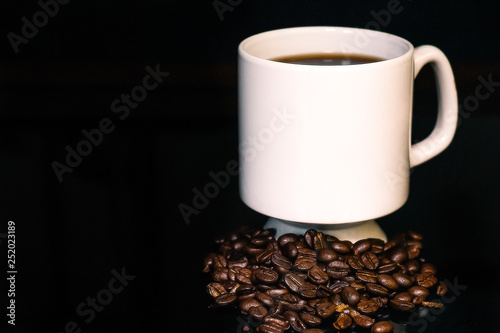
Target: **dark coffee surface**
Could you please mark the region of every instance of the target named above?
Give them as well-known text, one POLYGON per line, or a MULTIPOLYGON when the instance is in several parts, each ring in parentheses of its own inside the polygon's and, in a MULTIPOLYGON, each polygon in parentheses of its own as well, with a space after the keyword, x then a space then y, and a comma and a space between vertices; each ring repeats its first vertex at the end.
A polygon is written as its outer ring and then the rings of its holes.
POLYGON ((382 61, 387 59, 378 57, 365 55, 356 54, 338 53, 315 53, 311 54, 304 54, 287 56, 279 57, 271 59, 273 61, 294 64, 311 65, 328 66, 351 65, 365 64, 370 63, 382 61))

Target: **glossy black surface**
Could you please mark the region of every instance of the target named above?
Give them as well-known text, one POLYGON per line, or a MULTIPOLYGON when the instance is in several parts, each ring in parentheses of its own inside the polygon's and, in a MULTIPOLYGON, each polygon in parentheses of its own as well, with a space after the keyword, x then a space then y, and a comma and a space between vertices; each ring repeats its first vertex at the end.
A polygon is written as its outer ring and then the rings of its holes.
MULTIPOLYGON (((24 15, 30 19, 40 8, 38 4, 6 1, 0 5, 1 34, 0 59, 0 233, 5 233, 9 219, 16 222, 16 262, 18 266, 16 285, 16 328, 9 326, 5 315, 7 282, 0 279, 1 332, 62 332, 69 323, 69 331, 96 332, 238 332, 242 318, 238 312, 212 308, 205 290, 206 276, 201 272, 203 258, 212 248, 212 237, 245 225, 263 226, 266 218, 245 206, 239 198, 237 176, 231 176, 229 183, 187 220, 179 212, 179 204, 193 205, 194 189, 201 190, 213 180, 211 173, 219 173, 238 160, 236 47, 241 39, 264 30, 303 25, 336 25, 364 27, 388 10, 388 2, 367 3, 361 2, 236 1, 220 20, 213 2, 86 3, 75 1, 60 6, 59 12, 15 53, 7 36, 11 32, 21 34, 24 15), (75 149, 85 137, 82 131, 96 129, 106 117, 109 121, 100 143, 59 182, 53 168, 53 161, 65 162, 67 145, 75 149), (117 111, 112 103, 142 84, 149 67, 168 74, 138 105, 117 111), (100 311, 90 311, 88 297, 107 301, 100 311), (116 274, 128 275, 124 289, 110 294, 106 290, 117 290, 116 274)), ((407 326, 407 332, 495 332, 500 324, 498 305, 500 289, 496 272, 500 271, 500 172, 500 47, 498 43, 497 5, 462 2, 444 4, 403 1, 382 30, 407 38, 415 45, 434 44, 447 54, 454 69, 462 113, 454 141, 445 152, 412 171, 409 201, 399 210, 377 221, 389 235, 409 228, 424 234, 424 256, 438 267, 438 276, 459 286, 441 314, 429 314, 407 326)), ((433 77, 429 69, 424 69, 415 82, 413 142, 423 140, 434 126, 436 105, 433 77)), ((0 277, 6 272, 6 243, 1 238, 0 277)))

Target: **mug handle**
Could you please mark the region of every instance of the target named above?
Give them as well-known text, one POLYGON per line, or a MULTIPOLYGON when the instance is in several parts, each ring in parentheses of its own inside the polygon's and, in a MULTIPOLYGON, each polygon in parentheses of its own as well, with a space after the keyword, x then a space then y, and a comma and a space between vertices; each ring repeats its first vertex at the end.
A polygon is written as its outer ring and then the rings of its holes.
POLYGON ((416 77, 423 66, 428 63, 432 66, 437 83, 438 103, 438 112, 436 124, 430 135, 422 141, 415 144, 410 147, 410 167, 414 167, 434 157, 443 151, 451 142, 454 136, 457 125, 458 117, 458 101, 456 87, 453 72, 450 63, 442 51, 435 47, 430 45, 424 45, 419 47, 415 48, 414 57, 414 77, 416 77))

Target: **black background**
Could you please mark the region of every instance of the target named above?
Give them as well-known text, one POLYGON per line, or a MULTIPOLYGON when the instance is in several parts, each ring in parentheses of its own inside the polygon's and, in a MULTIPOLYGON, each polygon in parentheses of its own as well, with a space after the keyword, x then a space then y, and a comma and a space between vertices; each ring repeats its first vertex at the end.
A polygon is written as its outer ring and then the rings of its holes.
MULTIPOLYGON (((11 32, 22 36, 23 16, 30 21, 41 8, 36 1, 1 0, 0 15, 0 232, 6 233, 8 220, 16 222, 16 328, 6 324, 7 288, 4 277, 0 283, 2 299, 0 331, 37 332, 61 332, 69 321, 75 321, 83 332, 175 331, 180 332, 237 332, 239 323, 235 313, 208 309, 209 300, 204 291, 205 276, 201 272, 203 257, 212 249, 212 237, 245 225, 262 226, 267 218, 247 208, 239 198, 237 176, 201 211, 186 221, 179 211, 178 204, 192 205, 194 188, 202 189, 211 179, 209 173, 224 170, 227 163, 237 159, 237 45, 242 39, 262 31, 293 26, 320 25, 363 27, 376 20, 377 13, 387 9, 388 1, 233 1, 232 9, 219 16, 212 1, 91 1, 73 0, 59 7, 58 12, 16 53, 8 37, 11 32), (59 183, 52 167, 54 161, 64 163, 67 145, 75 148, 83 138, 82 131, 96 128, 102 118, 112 119, 115 129, 59 183), (148 65, 170 74, 123 121, 111 109, 112 102, 142 83, 148 65), (75 311, 78 305, 107 287, 114 269, 136 277, 88 324, 75 311)), ((469 332, 494 331, 500 324, 498 273, 500 269, 500 206, 499 87, 480 103, 463 109, 454 141, 445 152, 412 171, 410 199, 399 211, 378 220, 388 235, 411 228, 425 235, 424 257, 438 266, 440 277, 467 287, 432 321, 426 321, 425 332, 469 332)), ((401 11, 382 23, 382 30, 406 38, 416 46, 429 43, 443 49, 454 69, 460 105, 472 101, 482 77, 500 83, 499 5, 492 1, 400 1, 401 11)), ((435 84, 431 71, 425 67, 415 82, 413 141, 422 141, 434 126, 436 105, 435 84)), ((6 273, 7 252, 5 239, 1 239, 0 271, 6 273)), ((407 328, 423 331, 424 325, 407 328)))

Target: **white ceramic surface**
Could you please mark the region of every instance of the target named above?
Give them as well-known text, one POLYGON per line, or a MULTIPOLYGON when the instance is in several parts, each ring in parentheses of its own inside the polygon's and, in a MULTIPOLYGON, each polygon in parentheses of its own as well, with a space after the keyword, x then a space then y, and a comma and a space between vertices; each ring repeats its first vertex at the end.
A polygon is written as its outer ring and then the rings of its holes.
POLYGON ((440 50, 428 45, 415 48, 408 41, 396 36, 376 31, 338 27, 301 27, 271 31, 252 36, 242 42, 239 49, 240 193, 243 201, 251 208, 263 214, 283 220, 312 223, 340 223, 364 221, 387 215, 401 207, 408 198, 410 168, 424 162, 442 152, 451 142, 456 128, 458 111, 456 90, 452 71, 449 62, 440 50), (436 125, 429 137, 411 147, 411 128, 413 81, 419 70, 428 62, 435 70, 438 86, 438 116, 436 125), (354 53, 381 57, 388 60, 368 64, 341 66, 322 66, 287 64, 268 60, 279 56, 317 52, 354 53))

